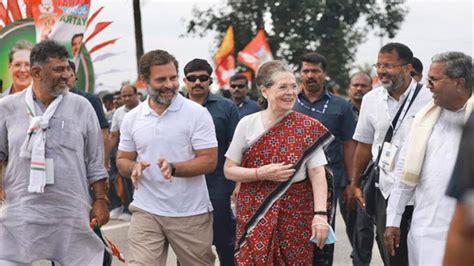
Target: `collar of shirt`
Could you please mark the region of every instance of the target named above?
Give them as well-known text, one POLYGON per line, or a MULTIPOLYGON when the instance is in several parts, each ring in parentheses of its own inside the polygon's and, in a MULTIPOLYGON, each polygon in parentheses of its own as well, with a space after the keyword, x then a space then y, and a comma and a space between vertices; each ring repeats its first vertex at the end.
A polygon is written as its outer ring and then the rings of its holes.
MULTIPOLYGON (((183 103, 184 99, 184 98, 181 94, 177 92, 175 97, 172 101, 171 105, 161 114, 163 115, 169 111, 178 111, 181 107, 183 103)), ((159 115, 150 107, 149 102, 152 99, 149 97, 142 103, 143 107, 141 111, 141 116, 145 116, 154 114, 155 115, 159 115)))
POLYGON ((249 100, 248 97, 246 97, 238 104, 237 105, 238 108, 241 108, 248 103, 249 100))
POLYGON ((217 96, 216 96, 210 92, 208 92, 207 98, 203 105, 203 106, 207 106, 209 104, 207 103, 216 102, 218 100, 217 96))
MULTIPOLYGON (((204 106, 208 106, 206 105, 210 102, 214 102, 218 100, 217 96, 214 95, 209 91, 207 95, 206 99, 203 105, 204 106)), ((190 93, 186 94, 186 98, 189 99, 189 94, 190 93)))
POLYGON ((323 100, 324 99, 330 99, 332 97, 329 91, 325 88, 324 89, 324 94, 318 99, 312 103, 308 100, 303 91, 300 92, 298 96, 301 99, 299 100, 303 100, 311 105, 323 100))

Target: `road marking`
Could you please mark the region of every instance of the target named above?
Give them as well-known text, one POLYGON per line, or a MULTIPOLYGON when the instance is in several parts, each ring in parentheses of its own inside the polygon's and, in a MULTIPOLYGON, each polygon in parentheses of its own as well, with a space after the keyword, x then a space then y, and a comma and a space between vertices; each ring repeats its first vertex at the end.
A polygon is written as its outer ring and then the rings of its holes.
POLYGON ((113 225, 106 225, 101 228, 103 231, 114 230, 119 228, 128 227, 130 224, 130 222, 124 222, 126 223, 122 223, 113 225))

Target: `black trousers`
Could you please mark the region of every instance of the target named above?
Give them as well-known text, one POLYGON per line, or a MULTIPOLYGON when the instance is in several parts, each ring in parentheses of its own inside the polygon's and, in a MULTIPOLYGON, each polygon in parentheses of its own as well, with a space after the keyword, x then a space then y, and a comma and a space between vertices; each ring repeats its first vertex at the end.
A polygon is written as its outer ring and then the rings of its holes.
POLYGON ((383 196, 379 189, 377 189, 376 202, 376 215, 375 219, 376 225, 376 239, 384 265, 389 266, 400 266, 409 265, 408 259, 407 237, 409 230, 410 226, 413 212, 413 206, 406 206, 404 214, 403 214, 400 226, 401 235, 400 236, 400 246, 396 249, 395 256, 390 256, 384 244, 384 233, 386 226, 386 213, 387 201, 383 196))
POLYGON ((217 254, 219 258, 221 265, 227 266, 231 266, 235 265, 234 258, 235 233, 236 229, 236 223, 235 218, 232 213, 230 205, 230 197, 219 199, 210 199, 214 209, 213 214, 213 243, 216 247, 217 254))

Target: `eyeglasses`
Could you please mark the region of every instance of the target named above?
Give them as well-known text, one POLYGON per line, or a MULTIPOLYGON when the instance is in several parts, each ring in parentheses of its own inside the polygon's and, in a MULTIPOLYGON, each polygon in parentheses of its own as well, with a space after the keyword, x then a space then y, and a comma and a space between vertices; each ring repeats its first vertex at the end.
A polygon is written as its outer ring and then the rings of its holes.
POLYGON ((432 86, 438 82, 445 79, 451 79, 448 77, 446 77, 444 78, 435 79, 429 78, 427 80, 429 84, 430 85, 432 86))
POLYGON ((300 90, 299 89, 297 85, 292 85, 286 86, 288 85, 283 85, 276 88, 276 89, 281 92, 296 91, 300 90))
POLYGON ((239 89, 247 88, 246 87, 246 85, 242 84, 231 84, 230 87, 234 89, 238 88, 239 89))
POLYGON ((195 82, 199 79, 200 82, 205 82, 209 80, 210 78, 210 76, 206 75, 198 75, 200 76, 192 75, 188 75, 190 76, 186 76, 186 79, 191 82, 195 82))
POLYGON ((394 68, 407 65, 407 63, 399 64, 398 65, 394 64, 382 64, 376 63, 378 64, 373 64, 372 67, 377 70, 383 69, 387 69, 390 70, 394 68))

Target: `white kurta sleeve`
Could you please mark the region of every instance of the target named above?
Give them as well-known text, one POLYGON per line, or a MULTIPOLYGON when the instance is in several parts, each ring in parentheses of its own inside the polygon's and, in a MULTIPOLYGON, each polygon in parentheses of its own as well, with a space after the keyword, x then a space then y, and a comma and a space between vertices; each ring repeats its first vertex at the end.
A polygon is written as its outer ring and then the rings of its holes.
POLYGON ((388 201, 387 210, 386 227, 400 227, 402 216, 405 210, 405 207, 410 201, 412 199, 415 192, 415 187, 412 187, 400 182, 399 181, 392 190, 390 197, 388 201))

